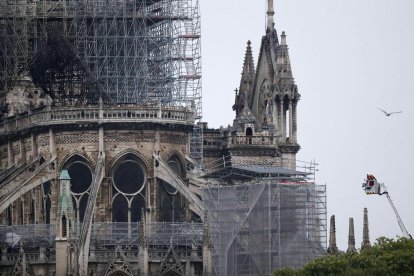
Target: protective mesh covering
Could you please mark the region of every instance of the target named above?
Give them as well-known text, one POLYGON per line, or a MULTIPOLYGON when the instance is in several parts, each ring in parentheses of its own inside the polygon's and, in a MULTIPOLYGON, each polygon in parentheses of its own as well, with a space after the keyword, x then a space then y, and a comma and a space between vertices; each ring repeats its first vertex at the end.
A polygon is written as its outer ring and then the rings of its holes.
POLYGON ((212 267, 215 275, 270 275, 273 270, 283 267, 300 267, 310 260, 323 254, 326 249, 326 205, 325 186, 319 186, 312 183, 290 184, 280 184, 276 180, 257 183, 250 183, 243 185, 211 187, 205 189, 203 198, 208 215, 210 234, 212 245, 212 267))

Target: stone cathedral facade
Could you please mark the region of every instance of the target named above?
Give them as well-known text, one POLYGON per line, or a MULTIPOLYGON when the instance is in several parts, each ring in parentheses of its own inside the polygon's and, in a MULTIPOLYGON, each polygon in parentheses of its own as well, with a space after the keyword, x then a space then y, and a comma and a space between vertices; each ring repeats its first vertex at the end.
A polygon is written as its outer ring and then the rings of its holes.
MULTIPOLYGON (((0 275, 213 275, 212 244, 202 190, 222 177, 236 181, 239 175, 261 174, 244 169, 253 166, 260 168, 279 168, 277 174, 287 178, 300 174, 296 170, 296 154, 300 148, 297 142, 297 105, 300 98, 292 73, 285 33, 278 37, 273 20, 273 2, 269 0, 266 32, 261 41, 259 58, 255 66, 250 40, 247 45, 240 85, 236 92, 234 105, 235 117, 233 124, 227 128, 209 129, 206 123, 197 123, 197 113, 192 105, 181 105, 162 100, 126 102, 111 102, 100 96, 94 100, 76 100, 85 88, 92 94, 97 85, 75 88, 57 97, 49 91, 60 86, 69 87, 59 78, 51 86, 39 86, 38 75, 29 70, 23 70, 11 81, 7 81, 8 91, 4 93, 0 127, 0 275), (194 128, 202 126, 203 133, 202 148, 204 165, 200 169, 200 163, 192 154, 194 128), (216 163, 231 168, 232 172, 217 170, 216 163)), ((158 1, 152 1, 155 13, 158 1)))

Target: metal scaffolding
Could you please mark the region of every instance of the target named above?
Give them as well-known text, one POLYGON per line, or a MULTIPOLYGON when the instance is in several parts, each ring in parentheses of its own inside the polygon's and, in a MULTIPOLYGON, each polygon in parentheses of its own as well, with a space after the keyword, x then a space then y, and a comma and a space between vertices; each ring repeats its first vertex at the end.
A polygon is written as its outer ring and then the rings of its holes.
POLYGON ((285 267, 299 268, 315 257, 323 255, 326 251, 326 203, 325 186, 320 186, 313 183, 281 183, 277 180, 266 180, 262 179, 239 185, 209 187, 205 189, 203 198, 208 214, 209 227, 212 244, 212 263, 214 275, 271 275, 272 271, 278 268, 285 267))
MULTIPOLYGON (((174 248, 176 254, 182 259, 190 259, 197 262, 202 262, 203 223, 185 223, 155 222, 145 224, 147 231, 146 238, 149 256, 151 261, 159 262, 164 258, 170 245, 174 248)), ((13 248, 11 252, 0 252, 2 254, 9 256, 10 264, 14 264, 19 255, 20 248, 23 247, 25 251, 29 256, 32 261, 39 262, 41 254, 39 248, 43 247, 49 260, 54 260, 55 256, 54 250, 55 246, 56 231, 54 225, 46 224, 30 225, 0 226, 0 248, 13 248)), ((132 262, 137 262, 136 255, 139 250, 140 238, 141 240, 139 229, 141 227, 140 223, 97 223, 92 225, 90 249, 94 256, 93 261, 101 261, 105 263, 112 257, 114 248, 120 245, 127 254, 127 259, 132 262)), ((74 240, 78 239, 82 224, 76 226, 76 232, 72 238, 74 240)))
POLYGON ((159 102, 176 106, 185 106, 193 111, 195 120, 191 151, 192 157, 201 164, 202 156, 202 129, 199 124, 202 115, 201 90, 200 22, 198 0, 57 0, 0 0, 0 97, 4 102, 5 94, 12 89, 18 80, 28 76, 46 94, 52 98, 54 104, 79 105, 98 103, 100 96, 106 104, 125 103, 148 103, 159 102))

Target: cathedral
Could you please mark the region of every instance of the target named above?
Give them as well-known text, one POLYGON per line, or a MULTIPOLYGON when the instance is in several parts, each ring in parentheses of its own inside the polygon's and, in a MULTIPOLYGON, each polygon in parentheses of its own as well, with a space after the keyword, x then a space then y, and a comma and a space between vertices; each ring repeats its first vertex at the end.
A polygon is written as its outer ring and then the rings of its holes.
POLYGON ((273 0, 268 0, 266 31, 262 38, 256 65, 253 58, 251 43, 247 42, 240 85, 235 95, 233 124, 226 128, 212 129, 202 120, 201 91, 200 22, 198 2, 189 0, 95 0, 90 1, 12 0, 0 2, 0 275, 79 275, 103 275, 122 276, 157 275, 270 275, 275 268, 300 267, 313 258, 326 254, 326 202, 325 187, 314 183, 315 164, 295 161, 300 148, 297 137, 297 108, 300 97, 292 72, 285 31, 279 36, 274 23, 273 0))

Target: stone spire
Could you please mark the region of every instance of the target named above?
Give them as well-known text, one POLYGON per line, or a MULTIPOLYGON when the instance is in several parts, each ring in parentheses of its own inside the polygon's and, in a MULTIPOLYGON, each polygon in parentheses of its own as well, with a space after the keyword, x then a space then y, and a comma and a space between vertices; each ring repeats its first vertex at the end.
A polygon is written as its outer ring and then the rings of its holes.
POLYGON ((56 275, 69 275, 73 273, 75 265, 73 261, 77 252, 71 250, 71 248, 69 240, 74 233, 75 225, 75 214, 70 187, 70 177, 67 170, 62 170, 62 171, 59 177, 59 185, 58 206, 56 223, 57 221, 56 242, 56 260, 60 260, 56 264, 56 275))
POLYGON ((268 0, 267 11, 267 24, 266 29, 274 30, 274 15, 275 14, 274 9, 273 0, 268 0))
POLYGON ((67 170, 63 170, 60 175, 59 179, 60 183, 60 187, 58 201, 57 219, 58 223, 59 234, 58 236, 62 238, 68 238, 75 224, 75 211, 73 205, 71 192, 70 187, 70 177, 67 170))
POLYGON ((369 232, 368 217, 368 213, 367 208, 364 208, 363 226, 363 240, 361 244, 361 250, 363 250, 371 247, 371 245, 369 237, 369 232))
POLYGON ((255 68, 250 39, 247 44, 244 61, 242 75, 238 92, 236 89, 236 94, 235 103, 233 106, 233 110, 235 110, 237 116, 244 106, 244 99, 247 98, 247 102, 250 103, 253 91, 253 85, 255 77, 255 68))
POLYGON ((353 218, 349 218, 349 229, 348 240, 348 244, 347 253, 352 253, 357 252, 356 248, 355 247, 355 240, 354 227, 354 223, 353 218))
POLYGON ((336 230, 335 219, 335 215, 332 215, 330 219, 330 231, 329 242, 328 253, 334 255, 338 254, 338 249, 336 243, 336 230))
POLYGON ((290 60, 288 47, 286 41, 286 34, 283 30, 281 37, 281 39, 277 54, 276 61, 276 79, 279 80, 284 79, 288 79, 292 81, 293 83, 293 77, 290 60))

